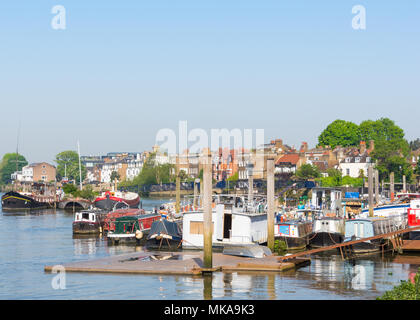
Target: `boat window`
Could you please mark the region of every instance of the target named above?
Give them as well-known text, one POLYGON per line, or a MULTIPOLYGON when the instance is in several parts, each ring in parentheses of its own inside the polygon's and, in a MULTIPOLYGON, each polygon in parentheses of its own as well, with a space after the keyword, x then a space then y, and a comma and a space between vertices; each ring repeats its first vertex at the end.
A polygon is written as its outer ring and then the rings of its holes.
POLYGON ((89 219, 89 213, 82 213, 82 219, 90 220, 89 219))
POLYGON ((95 222, 95 215, 93 214, 90 215, 91 219, 90 220, 94 222, 95 222))

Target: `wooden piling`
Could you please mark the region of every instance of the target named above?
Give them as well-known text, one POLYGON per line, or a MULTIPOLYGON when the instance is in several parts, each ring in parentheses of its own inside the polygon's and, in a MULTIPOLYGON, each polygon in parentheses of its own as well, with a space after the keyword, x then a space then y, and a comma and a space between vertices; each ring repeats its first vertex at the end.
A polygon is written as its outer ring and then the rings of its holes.
POLYGON ((391 172, 390 175, 390 196, 392 202, 394 199, 394 172, 391 172))
POLYGON ((267 203, 268 207, 267 214, 267 228, 268 226, 267 234, 267 247, 272 251, 274 251, 274 195, 275 191, 274 176, 274 157, 270 155, 267 159, 267 203))
POLYGON ((175 169, 176 179, 176 202, 175 207, 176 213, 179 213, 180 211, 180 185, 179 166, 179 155, 177 155, 176 158, 176 165, 175 169))
POLYGON ((203 266, 208 269, 212 268, 212 171, 211 154, 209 149, 208 151, 204 153, 203 159, 204 161, 203 165, 204 169, 203 176, 203 190, 204 194, 203 199, 203 207, 204 211, 203 215, 203 229, 204 233, 203 238, 204 241, 203 250, 204 248, 203 266))
POLYGON ((369 211, 369 216, 372 217, 373 217, 373 208, 374 204, 373 199, 373 169, 372 165, 369 165, 368 170, 368 193, 369 211))
POLYGON ((407 191, 406 186, 406 177, 407 176, 403 175, 403 192, 406 192, 407 191))
POLYGON ((249 171, 248 169, 248 203, 251 204, 253 200, 253 173, 251 168, 249 171))
POLYGON ((194 182, 194 193, 193 204, 194 208, 197 207, 198 190, 198 186, 197 185, 200 181, 199 179, 195 179, 194 182))
POLYGON ((375 181, 375 200, 376 204, 378 204, 380 200, 379 187, 379 172, 376 168, 374 171, 375 181))

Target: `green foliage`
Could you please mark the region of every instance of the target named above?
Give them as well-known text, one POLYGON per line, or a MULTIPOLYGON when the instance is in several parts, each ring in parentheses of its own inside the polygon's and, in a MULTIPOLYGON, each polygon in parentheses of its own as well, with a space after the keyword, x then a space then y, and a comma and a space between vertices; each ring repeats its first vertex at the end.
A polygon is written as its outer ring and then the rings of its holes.
POLYGON ((410 281, 401 281, 400 286, 395 286, 392 290, 388 291, 382 296, 377 298, 377 300, 420 300, 420 267, 414 278, 414 283, 410 281))
POLYGON ((402 151, 408 146, 408 144, 404 145, 400 142, 396 141, 381 141, 375 145, 375 149, 371 154, 373 159, 376 163, 376 167, 379 171, 380 179, 384 179, 388 180, 391 172, 394 172, 395 176, 396 182, 402 181, 402 176, 405 175, 409 183, 412 179, 413 171, 411 165, 407 162, 406 157, 402 151))
POLYGON ((16 159, 17 161, 17 165, 18 171, 22 170, 22 168, 28 164, 28 163, 24 156, 19 154, 18 156, 16 153, 9 153, 4 155, 2 160, 0 164, 0 184, 7 184, 11 182, 11 174, 13 174, 16 170, 16 159))
POLYGON ((322 177, 318 179, 322 187, 335 187, 344 186, 357 187, 361 187, 363 183, 363 177, 354 178, 349 176, 344 176, 343 178, 341 171, 336 169, 329 169, 327 170, 328 176, 326 177, 322 177))
POLYGON ((117 171, 113 171, 111 174, 110 181, 111 179, 111 183, 112 182, 116 180, 119 180, 120 178, 120 176, 118 172, 117 171))
POLYGON ((320 173, 318 167, 310 164, 302 164, 304 165, 300 166, 295 175, 300 178, 305 179, 317 178, 320 177, 320 173))
POLYGON ((410 142, 409 145, 411 150, 414 151, 420 149, 420 140, 418 137, 417 139, 410 142))
MULTIPOLYGON (((67 173, 67 177, 71 180, 75 180, 78 184, 80 179, 79 166, 79 157, 77 151, 64 151, 56 155, 57 171, 58 180, 65 176, 65 170, 67 173)), ((82 182, 86 175, 86 168, 81 163, 82 177, 82 182)))
MULTIPOLYGON (((174 171, 174 165, 168 164, 156 164, 153 156, 149 156, 149 158, 145 162, 139 175, 131 181, 125 181, 120 184, 121 187, 130 187, 137 186, 141 187, 144 185, 152 184, 169 183, 175 181, 175 176, 172 172, 174 171)), ((185 172, 181 170, 180 172, 185 172)))
POLYGON ((239 172, 237 172, 231 176, 228 178, 227 177, 227 181, 234 182, 238 181, 239 177, 239 172))
POLYGON ((274 243, 274 253, 276 253, 280 255, 283 255, 287 250, 287 245, 285 241, 281 240, 275 240, 274 243))
POLYGON ((367 120, 362 122, 359 127, 360 133, 360 141, 364 141, 375 140, 375 147, 377 142, 384 141, 400 141, 404 140, 404 131, 399 127, 391 120, 387 118, 382 118, 375 121, 371 120, 367 120))
POLYGON ((352 122, 341 120, 336 120, 328 125, 318 138, 319 145, 324 146, 329 145, 332 149, 339 145, 343 147, 352 146, 358 145, 360 140, 360 131, 358 125, 352 122))
POLYGON ((93 187, 91 185, 87 185, 81 190, 78 189, 75 184, 70 183, 63 185, 63 190, 66 195, 70 195, 75 198, 81 198, 86 199, 91 201, 95 199, 99 194, 98 192, 93 191, 93 187))
POLYGON ((74 184, 70 183, 63 185, 63 190, 66 195, 73 195, 78 189, 74 184))

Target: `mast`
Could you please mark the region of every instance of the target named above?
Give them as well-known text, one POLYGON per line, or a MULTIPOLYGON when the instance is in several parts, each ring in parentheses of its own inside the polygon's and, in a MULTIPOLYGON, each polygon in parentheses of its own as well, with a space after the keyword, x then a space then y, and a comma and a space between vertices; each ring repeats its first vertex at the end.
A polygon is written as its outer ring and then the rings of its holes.
POLYGON ((77 146, 78 144, 78 148, 79 164, 79 180, 80 190, 82 190, 82 176, 81 165, 80 152, 80 148, 79 141, 78 139, 77 146))

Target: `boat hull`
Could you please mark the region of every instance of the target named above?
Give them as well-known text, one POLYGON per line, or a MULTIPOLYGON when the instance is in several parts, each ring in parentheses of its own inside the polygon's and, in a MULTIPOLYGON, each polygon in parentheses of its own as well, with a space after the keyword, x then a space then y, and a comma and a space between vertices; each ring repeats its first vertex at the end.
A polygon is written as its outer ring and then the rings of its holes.
POLYGON ((313 248, 320 248, 335 245, 343 242, 343 235, 339 233, 319 232, 317 233, 310 236, 309 245, 313 248))
POLYGON ((309 244, 308 237, 292 237, 282 236, 280 237, 276 237, 275 239, 281 240, 285 241, 287 246, 287 250, 300 250, 305 249, 308 244, 309 244))
POLYGON ((39 202, 28 196, 23 195, 17 192, 12 191, 3 195, 1 199, 2 203, 2 210, 5 211, 33 210, 40 209, 54 209, 54 203, 43 202, 39 202))
POLYGON ((119 209, 124 207, 127 204, 129 207, 134 209, 139 207, 140 199, 140 197, 137 198, 133 200, 128 201, 120 198, 111 197, 109 198, 100 198, 96 199, 94 203, 97 208, 105 210, 119 209))
POLYGON ((97 234, 102 232, 102 228, 100 223, 87 222, 83 221, 76 221, 78 222, 73 222, 73 234, 97 234))

